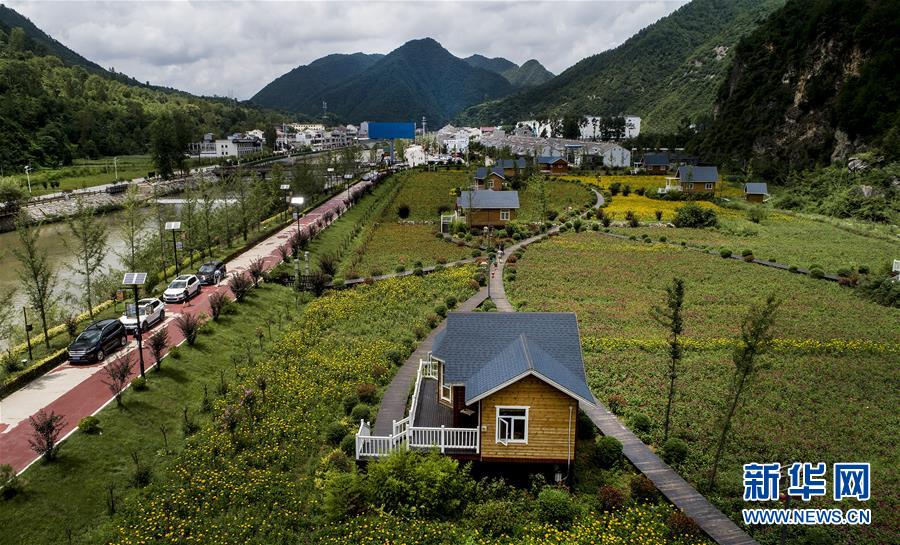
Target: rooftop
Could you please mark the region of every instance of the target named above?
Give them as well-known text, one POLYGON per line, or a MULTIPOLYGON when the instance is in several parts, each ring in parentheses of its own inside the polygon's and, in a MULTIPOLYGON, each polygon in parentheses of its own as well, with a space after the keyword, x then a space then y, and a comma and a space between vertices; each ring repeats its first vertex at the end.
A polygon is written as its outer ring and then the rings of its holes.
POLYGON ((464 209, 516 209, 520 208, 518 191, 510 191, 475 190, 477 191, 463 191, 457 199, 457 206, 464 209))

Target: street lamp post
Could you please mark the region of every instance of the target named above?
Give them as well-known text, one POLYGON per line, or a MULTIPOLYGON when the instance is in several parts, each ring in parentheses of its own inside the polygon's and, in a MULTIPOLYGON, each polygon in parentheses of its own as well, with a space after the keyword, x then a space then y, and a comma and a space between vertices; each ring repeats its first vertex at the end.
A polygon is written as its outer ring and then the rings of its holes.
POLYGON ((309 274, 309 251, 304 251, 305 268, 305 272, 308 277, 309 274))
POLYGON ((32 329, 32 325, 28 323, 27 311, 27 307, 23 307, 23 313, 24 317, 26 338, 29 357, 29 361, 33 360, 32 350, 32 346, 30 340, 30 333, 32 329))
POLYGON ((117 157, 114 157, 114 161, 115 181, 118 181, 119 177, 118 179, 117 162, 117 157))
POLYGON ((24 168, 26 174, 28 190, 30 196, 32 192, 30 181, 30 172, 33 168, 29 165, 26 165, 24 168))
POLYGON ((177 248, 176 236, 176 232, 180 230, 181 226, 181 222, 165 222, 165 230, 169 230, 172 234, 173 248, 174 259, 176 271, 176 275, 180 274, 180 266, 178 261, 177 248))
POLYGON ((290 184, 280 184, 280 188, 284 195, 286 204, 285 212, 286 216, 290 208, 290 197, 289 195, 291 188, 290 184))
POLYGON ((136 321, 136 332, 135 336, 137 340, 138 348, 140 377, 145 377, 145 370, 142 343, 142 329, 140 319, 140 310, 138 304, 138 289, 144 284, 146 280, 147 273, 125 273, 122 281, 123 285, 133 290, 134 300, 134 309, 136 321))
POLYGON ((304 203, 304 197, 297 196, 295 197, 291 197, 289 201, 290 205, 296 207, 295 215, 297 222, 297 228, 298 234, 300 231, 300 224, 301 210, 304 203))

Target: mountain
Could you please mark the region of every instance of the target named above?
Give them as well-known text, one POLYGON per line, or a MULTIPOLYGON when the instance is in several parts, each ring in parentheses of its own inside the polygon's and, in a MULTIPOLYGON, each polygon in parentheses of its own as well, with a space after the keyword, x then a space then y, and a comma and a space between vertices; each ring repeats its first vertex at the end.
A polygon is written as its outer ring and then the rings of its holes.
MULTIPOLYGON (((319 114, 323 99, 328 102, 328 113, 344 120, 417 120, 424 115, 432 127, 444 124, 465 108, 474 104, 510 94, 514 87, 501 75, 469 64, 465 61, 454 56, 433 39, 426 38, 410 41, 376 61, 360 72, 340 82, 328 85, 311 94, 295 112, 311 115, 319 114)), ((297 89, 286 85, 281 89, 279 103, 286 103, 288 99, 283 97, 298 94, 297 89)))
POLYGON ((313 113, 321 110, 321 101, 317 101, 317 97, 330 86, 338 85, 358 75, 385 56, 380 54, 353 53, 355 54, 334 54, 318 59, 307 65, 300 66, 272 81, 249 100, 254 103, 264 107, 283 110, 313 113))
POLYGON ((138 154, 148 153, 151 125, 162 115, 174 115, 193 139, 206 132, 221 134, 252 128, 274 121, 273 113, 223 98, 197 97, 183 92, 159 88, 140 83, 127 76, 107 71, 63 46, 16 12, 0 7, 0 150, 0 167, 17 169, 29 163, 35 168, 71 163, 74 158, 138 154))
POLYGON ((471 66, 484 69, 496 73, 501 74, 505 71, 518 69, 518 65, 502 57, 489 58, 479 54, 474 54, 462 60, 471 66))
POLYGON ((669 132, 675 130, 684 117, 694 121, 711 114, 718 87, 724 78, 731 59, 730 51, 740 38, 753 30, 758 22, 783 4, 785 0, 693 0, 668 16, 650 24, 616 48, 584 59, 549 81, 500 100, 482 104, 468 109, 458 117, 458 122, 467 124, 512 123, 523 119, 560 117, 567 114, 610 116, 624 114, 641 116, 643 132, 669 132))
POLYGON ((515 87, 521 88, 539 85, 553 78, 553 74, 547 70, 536 60, 532 59, 520 66, 502 57, 488 58, 478 54, 462 59, 472 66, 485 69, 500 74, 515 87))
POLYGON ((749 161, 755 174, 771 179, 781 179, 786 172, 827 164, 833 160, 846 161, 851 153, 876 148, 889 159, 900 157, 900 53, 900 3, 888 1, 848 2, 840 0, 791 0, 737 44, 731 68, 719 90, 716 106, 717 114, 712 126, 698 136, 697 151, 724 164, 743 169, 749 161))
MULTIPOLYGON (((24 48, 41 55, 51 55, 59 58, 66 64, 72 66, 79 66, 93 72, 106 73, 105 69, 76 53, 45 33, 28 19, 17 12, 0 4, 0 29, 7 38, 11 35, 14 28, 22 28, 26 41, 24 48)), ((4 38, 3 42, 8 41, 4 38)))

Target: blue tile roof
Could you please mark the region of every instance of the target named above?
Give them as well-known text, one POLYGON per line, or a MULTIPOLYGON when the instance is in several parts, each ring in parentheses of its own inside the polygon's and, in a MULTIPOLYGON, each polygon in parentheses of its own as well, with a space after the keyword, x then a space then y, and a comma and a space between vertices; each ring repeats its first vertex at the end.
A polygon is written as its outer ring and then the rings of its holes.
MULTIPOLYGON (((477 180, 484 180, 488 175, 488 169, 485 167, 479 167, 476 171, 474 178, 477 180)), ((504 167, 496 166, 491 168, 490 172, 499 176, 505 179, 503 168, 504 167)))
POLYGON ((669 166, 669 157, 668 153, 648 153, 643 156, 642 160, 643 166, 669 166))
POLYGON ((432 354, 443 362, 446 382, 465 385, 467 405, 502 385, 532 375, 585 401, 593 403, 593 397, 586 383, 577 322, 574 313, 449 313, 446 327, 436 338, 432 354))
POLYGON ((715 166, 689 166, 682 166, 678 168, 677 175, 681 183, 690 182, 718 182, 718 172, 715 166))
POLYGON ((538 156, 538 164, 550 164, 554 163, 558 161, 563 161, 568 163, 563 157, 559 156, 538 156))
POLYGON ((767 187, 766 183, 755 182, 757 183, 748 183, 744 184, 744 189, 745 193, 750 194, 759 194, 768 195, 767 187))
POLYGON ((515 160, 509 159, 499 161, 498 164, 501 168, 506 169, 512 169, 516 167, 516 166, 520 169, 524 169, 526 166, 526 162, 524 158, 520 158, 515 160))
POLYGON ((477 191, 463 191, 457 199, 457 207, 464 209, 469 209, 470 205, 472 209, 517 209, 520 207, 519 202, 518 191, 512 191, 475 190, 477 191))

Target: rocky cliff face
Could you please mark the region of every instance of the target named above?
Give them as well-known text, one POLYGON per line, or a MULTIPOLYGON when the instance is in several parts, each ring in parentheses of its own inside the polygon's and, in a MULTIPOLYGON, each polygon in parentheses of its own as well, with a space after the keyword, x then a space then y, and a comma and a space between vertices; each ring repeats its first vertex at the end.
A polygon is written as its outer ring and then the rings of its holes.
POLYGON ((776 179, 782 171, 847 160, 851 154, 874 146, 883 148, 891 154, 897 137, 898 118, 897 71, 893 68, 899 60, 897 36, 900 32, 900 11, 895 2, 844 2, 837 0, 790 1, 739 43, 727 78, 719 90, 713 126, 699 138, 699 152, 740 169, 752 165, 754 172, 776 179))

